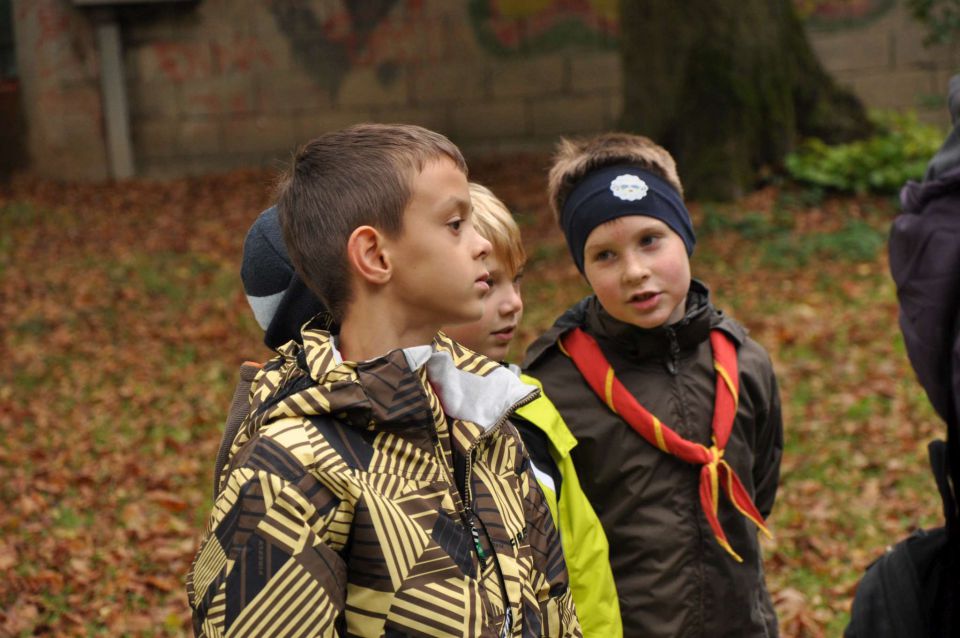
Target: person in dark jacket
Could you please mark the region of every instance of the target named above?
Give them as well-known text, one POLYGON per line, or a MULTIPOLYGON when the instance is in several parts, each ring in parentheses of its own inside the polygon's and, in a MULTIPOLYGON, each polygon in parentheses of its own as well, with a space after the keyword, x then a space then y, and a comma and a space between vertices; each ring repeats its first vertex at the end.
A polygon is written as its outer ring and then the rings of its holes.
POLYGON ((851 621, 844 633, 845 638, 911 638, 915 636, 946 637, 960 635, 960 520, 957 497, 960 480, 960 280, 960 74, 950 80, 948 104, 953 127, 939 151, 932 158, 922 182, 909 181, 901 191, 902 214, 893 221, 889 243, 890 266, 900 305, 899 321, 909 359, 933 407, 947 425, 946 443, 935 441, 929 445, 932 468, 943 504, 945 527, 918 531, 899 543, 871 565, 858 586, 851 613, 851 621))
MULTIPOLYGON (((941 148, 932 159, 922 182, 907 182, 901 193, 902 214, 893 222, 889 247, 891 271, 900 304, 900 325, 910 361, 935 410, 947 424, 951 459, 960 459, 960 442, 956 437, 960 415, 960 73, 951 79, 948 100, 953 128, 941 148)), ((960 467, 953 465, 950 469, 954 494, 960 482, 960 467)))
POLYGON ((610 133, 587 139, 562 141, 549 175, 549 197, 574 262, 595 292, 562 315, 527 351, 524 370, 539 380, 577 441, 571 452, 574 468, 607 536, 625 636, 654 637, 770 637, 778 634, 777 620, 765 583, 758 531, 763 531, 776 496, 783 443, 781 412, 776 380, 768 355, 739 324, 712 305, 706 285, 691 278, 689 258, 694 249, 695 236, 672 156, 644 136, 610 133))

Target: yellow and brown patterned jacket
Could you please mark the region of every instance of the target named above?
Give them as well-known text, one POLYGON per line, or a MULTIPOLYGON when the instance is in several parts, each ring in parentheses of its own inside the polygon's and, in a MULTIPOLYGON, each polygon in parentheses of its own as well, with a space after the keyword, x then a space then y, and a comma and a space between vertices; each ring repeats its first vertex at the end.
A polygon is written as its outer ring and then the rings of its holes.
POLYGON ((291 341, 262 369, 251 387, 250 413, 234 441, 203 540, 186 582, 197 636, 580 636, 558 537, 518 435, 508 419, 513 410, 536 397, 537 392, 499 364, 464 349, 439 334, 432 345, 393 351, 381 358, 360 363, 342 362, 327 332, 305 329, 303 347, 291 341))

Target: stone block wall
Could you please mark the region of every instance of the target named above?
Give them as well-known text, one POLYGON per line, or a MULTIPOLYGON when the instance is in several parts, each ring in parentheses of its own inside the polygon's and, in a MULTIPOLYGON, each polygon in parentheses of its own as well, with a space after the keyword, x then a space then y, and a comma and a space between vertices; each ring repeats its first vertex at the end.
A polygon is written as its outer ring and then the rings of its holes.
POLYGON ((859 14, 834 20, 811 19, 807 26, 813 47, 824 66, 839 83, 852 89, 868 107, 916 111, 921 119, 933 124, 945 127, 950 123, 946 108, 946 92, 949 79, 953 74, 960 73, 960 44, 924 46, 926 33, 923 26, 911 17, 902 0, 873 0, 860 3, 859 14))
MULTIPOLYGON (((468 153, 549 149, 559 135, 595 132, 615 127, 622 108, 617 1, 503 0, 199 0, 195 2, 130 6, 119 9, 132 140, 137 174, 149 176, 183 175, 253 165, 283 166, 298 144, 326 131, 363 120, 414 122, 446 133, 468 153)), ((102 178, 108 175, 96 48, 90 11, 77 9, 69 0, 15 0, 15 28, 32 169, 42 174, 67 178, 102 178)), ((811 18, 809 34, 828 71, 875 107, 919 108, 931 121, 946 122, 940 100, 951 71, 960 71, 957 50, 922 48, 922 32, 896 0, 866 0, 854 4, 859 12, 837 29, 838 20, 811 18)))

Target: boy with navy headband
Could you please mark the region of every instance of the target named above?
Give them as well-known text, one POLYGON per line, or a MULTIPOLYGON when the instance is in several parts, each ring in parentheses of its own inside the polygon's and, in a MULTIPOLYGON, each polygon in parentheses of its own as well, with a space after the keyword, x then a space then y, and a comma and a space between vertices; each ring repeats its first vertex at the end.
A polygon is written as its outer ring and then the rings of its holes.
POLYGON ((696 239, 672 156, 645 137, 613 133, 582 140, 563 140, 550 172, 549 196, 575 263, 595 293, 567 311, 527 352, 524 371, 540 380, 578 442, 571 453, 575 469, 607 535, 625 636, 767 637, 778 635, 777 622, 764 579, 758 533, 768 533, 765 523, 775 501, 782 450, 782 426, 777 384, 768 355, 739 324, 712 305, 706 285, 691 278, 690 261, 696 239))

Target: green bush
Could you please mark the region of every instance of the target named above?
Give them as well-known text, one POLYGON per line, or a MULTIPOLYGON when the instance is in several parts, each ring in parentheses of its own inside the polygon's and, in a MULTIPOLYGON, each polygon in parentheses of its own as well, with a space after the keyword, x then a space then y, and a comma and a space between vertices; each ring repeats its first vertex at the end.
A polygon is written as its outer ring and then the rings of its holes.
POLYGON ((818 139, 806 140, 798 151, 787 156, 785 163, 788 173, 797 181, 843 192, 864 193, 896 193, 907 180, 922 178, 929 160, 939 147, 945 134, 936 127, 921 124, 914 113, 872 112, 870 116, 878 131, 870 138, 846 144, 830 146, 818 139))

